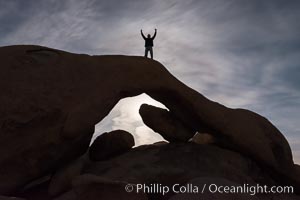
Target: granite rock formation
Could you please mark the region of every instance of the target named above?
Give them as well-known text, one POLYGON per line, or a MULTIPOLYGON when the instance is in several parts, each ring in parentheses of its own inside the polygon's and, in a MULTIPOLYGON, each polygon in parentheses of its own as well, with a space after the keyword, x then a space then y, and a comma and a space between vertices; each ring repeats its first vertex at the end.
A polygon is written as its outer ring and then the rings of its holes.
MULTIPOLYGON (((58 174, 65 166, 71 178, 60 180, 74 191, 76 177, 89 173, 120 183, 132 183, 140 180, 151 181, 151 177, 147 177, 147 173, 155 176, 159 170, 161 179, 157 179, 168 184, 176 180, 184 182, 207 174, 213 177, 224 177, 236 183, 249 179, 255 182, 266 182, 270 184, 292 184, 299 190, 299 166, 294 164, 290 147, 287 141, 280 131, 265 118, 253 112, 243 109, 231 109, 210 100, 178 80, 159 62, 136 56, 92 56, 81 54, 74 54, 46 47, 25 45, 0 47, 1 68, 0 79, 0 194, 16 196, 32 199, 29 194, 36 196, 42 195, 44 200, 53 198, 48 195, 49 180, 38 186, 39 195, 33 189, 24 189, 40 178, 58 174), (145 93, 165 105, 169 109, 164 111, 154 108, 140 112, 146 123, 172 143, 135 148, 115 158, 108 158, 104 161, 91 162, 69 169, 68 166, 88 151, 94 129, 94 125, 103 119, 120 99, 145 93), (214 138, 215 144, 194 144, 186 142, 197 132, 206 133, 214 138), (144 117, 149 114, 161 118, 167 128, 159 127, 156 122, 152 124, 144 117), (174 127, 183 130, 183 135, 175 131, 175 135, 169 133, 174 127), (129 166, 138 169, 135 174, 131 174, 129 166), (186 160, 176 161, 180 156, 185 156, 186 160), (149 167, 152 163, 161 167, 149 167), (146 173, 142 177, 140 170, 146 173), (226 161, 218 155, 225 156, 226 161), (182 155, 187 151, 189 155, 182 155), (139 163, 142 161, 151 163, 139 163), (163 112, 163 117, 159 114, 163 112)), ((53 190, 56 195, 64 190, 53 190)), ((87 189, 77 189, 85 194, 87 189)))

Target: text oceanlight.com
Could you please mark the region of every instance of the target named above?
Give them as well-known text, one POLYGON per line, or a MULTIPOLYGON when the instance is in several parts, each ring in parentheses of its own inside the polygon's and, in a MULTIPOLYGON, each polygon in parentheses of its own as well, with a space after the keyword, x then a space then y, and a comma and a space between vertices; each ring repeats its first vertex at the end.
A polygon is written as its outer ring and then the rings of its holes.
POLYGON ((260 184, 252 185, 247 184, 231 186, 227 185, 209 184, 203 184, 202 186, 190 184, 184 184, 186 185, 179 184, 175 184, 170 186, 168 185, 158 184, 154 184, 127 184, 125 187, 126 192, 130 192, 150 194, 160 194, 164 195, 168 193, 189 194, 200 194, 206 192, 212 193, 229 194, 247 194, 251 195, 262 194, 291 194, 295 191, 292 186, 276 186, 258 185, 260 184))

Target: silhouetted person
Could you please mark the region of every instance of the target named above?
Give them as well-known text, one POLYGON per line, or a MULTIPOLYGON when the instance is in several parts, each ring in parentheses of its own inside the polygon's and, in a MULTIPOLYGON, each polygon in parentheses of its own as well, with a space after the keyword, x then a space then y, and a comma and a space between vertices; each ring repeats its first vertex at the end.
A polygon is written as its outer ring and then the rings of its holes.
POLYGON ((141 30, 141 34, 145 41, 145 57, 149 56, 148 55, 149 50, 150 51, 151 59, 153 59, 153 45, 154 47, 153 42, 154 38, 156 37, 157 29, 155 29, 155 32, 152 38, 150 34, 148 34, 146 38, 144 35, 142 29, 141 30))

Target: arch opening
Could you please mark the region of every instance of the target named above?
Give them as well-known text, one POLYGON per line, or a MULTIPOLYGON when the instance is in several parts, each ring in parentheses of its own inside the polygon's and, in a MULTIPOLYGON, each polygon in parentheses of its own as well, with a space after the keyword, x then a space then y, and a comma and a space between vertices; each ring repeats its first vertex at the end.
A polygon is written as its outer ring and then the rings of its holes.
POLYGON ((140 115, 139 114, 139 109, 141 105, 145 103, 151 105, 167 109, 163 104, 155 100, 146 94, 144 93, 137 96, 124 98, 119 101, 105 118, 95 125, 95 130, 91 142, 104 132, 108 132, 119 129, 127 131, 133 135, 135 140, 135 146, 138 146, 146 144, 152 144, 161 141, 166 141, 162 136, 155 132, 144 124, 140 115))

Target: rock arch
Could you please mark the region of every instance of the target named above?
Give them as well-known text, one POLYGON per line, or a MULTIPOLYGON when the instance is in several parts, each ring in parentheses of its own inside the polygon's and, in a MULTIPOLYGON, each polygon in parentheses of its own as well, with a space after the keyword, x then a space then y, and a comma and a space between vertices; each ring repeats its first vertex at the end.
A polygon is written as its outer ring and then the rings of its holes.
POLYGON ((141 57, 116 55, 112 56, 98 56, 80 55, 37 46, 11 46, 0 48, 1 63, 0 86, 2 93, 0 100, 2 106, 0 110, 0 153, 0 193, 5 194, 16 190, 33 179, 45 174, 50 173, 60 165, 73 159, 86 151, 96 123, 103 119, 120 99, 144 93, 165 105, 173 115, 196 130, 204 128, 209 128, 218 137, 225 141, 228 147, 247 155, 253 159, 281 173, 293 170, 293 163, 291 151, 288 143, 282 134, 265 118, 248 110, 240 109, 230 109, 218 103, 211 101, 178 80, 159 62, 141 57))

